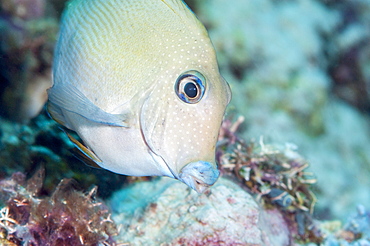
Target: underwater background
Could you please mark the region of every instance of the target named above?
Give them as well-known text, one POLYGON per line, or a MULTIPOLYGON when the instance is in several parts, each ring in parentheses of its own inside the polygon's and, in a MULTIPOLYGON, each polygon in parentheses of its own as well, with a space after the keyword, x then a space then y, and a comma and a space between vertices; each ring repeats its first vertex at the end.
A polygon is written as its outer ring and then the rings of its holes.
POLYGON ((370 0, 231 0, 194 0, 186 2, 206 27, 216 50, 221 73, 230 85, 233 95, 220 132, 217 156, 222 176, 207 194, 199 195, 178 181, 165 178, 129 177, 86 166, 73 155, 73 145, 54 121, 49 118, 45 108, 47 97, 46 89, 52 85, 51 72, 54 46, 58 34, 60 17, 66 2, 61 0, 0 0, 0 237, 0 245, 370 245, 370 0))

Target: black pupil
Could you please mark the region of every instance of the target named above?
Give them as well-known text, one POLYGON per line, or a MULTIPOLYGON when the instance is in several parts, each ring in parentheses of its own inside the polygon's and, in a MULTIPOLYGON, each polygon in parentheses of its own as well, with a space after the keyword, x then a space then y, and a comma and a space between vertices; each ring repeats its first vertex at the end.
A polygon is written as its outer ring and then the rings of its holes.
POLYGON ((197 88, 195 84, 190 82, 185 85, 184 90, 185 94, 190 98, 192 98, 196 97, 197 93, 197 88))

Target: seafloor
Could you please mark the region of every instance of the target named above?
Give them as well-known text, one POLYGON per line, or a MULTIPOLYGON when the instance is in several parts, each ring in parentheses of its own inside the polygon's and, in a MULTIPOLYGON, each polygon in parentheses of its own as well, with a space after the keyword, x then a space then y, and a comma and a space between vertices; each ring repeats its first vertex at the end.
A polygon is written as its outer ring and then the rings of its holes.
POLYGON ((220 134, 217 154, 222 176, 207 194, 199 195, 178 181, 161 178, 137 178, 124 176, 86 166, 76 158, 71 150, 73 146, 58 125, 48 117, 44 106, 47 99, 46 89, 52 85, 51 70, 54 46, 57 36, 60 18, 65 4, 65 0, 0 0, 0 245, 329 245, 370 245, 370 0, 198 0, 186 1, 206 27, 217 53, 221 73, 229 83, 233 94, 220 134))

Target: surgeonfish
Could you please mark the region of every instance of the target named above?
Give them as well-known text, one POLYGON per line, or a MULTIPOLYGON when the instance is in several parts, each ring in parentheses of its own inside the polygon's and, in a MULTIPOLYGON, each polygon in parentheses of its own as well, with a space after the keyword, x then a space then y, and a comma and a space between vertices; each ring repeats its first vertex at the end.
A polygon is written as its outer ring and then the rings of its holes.
POLYGON ((227 83, 220 75, 213 46, 204 27, 185 3, 180 0, 74 0, 69 2, 61 20, 61 28, 55 51, 53 69, 53 85, 48 91, 48 110, 52 118, 68 129, 77 132, 83 143, 69 135, 74 144, 87 158, 100 167, 120 174, 136 176, 168 176, 179 180, 200 193, 215 183, 219 175, 215 158, 215 148, 220 127, 226 107, 231 97, 231 92, 227 83))

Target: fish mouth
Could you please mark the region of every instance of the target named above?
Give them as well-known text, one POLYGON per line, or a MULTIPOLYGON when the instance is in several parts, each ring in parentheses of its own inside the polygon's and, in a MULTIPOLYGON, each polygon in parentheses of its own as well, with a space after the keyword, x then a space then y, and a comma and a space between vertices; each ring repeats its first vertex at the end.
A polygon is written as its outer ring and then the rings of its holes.
POLYGON ((179 180, 183 182, 191 188, 199 193, 203 193, 208 187, 214 184, 217 180, 219 176, 220 172, 215 165, 209 162, 201 161, 192 162, 183 167, 179 175, 179 180))

